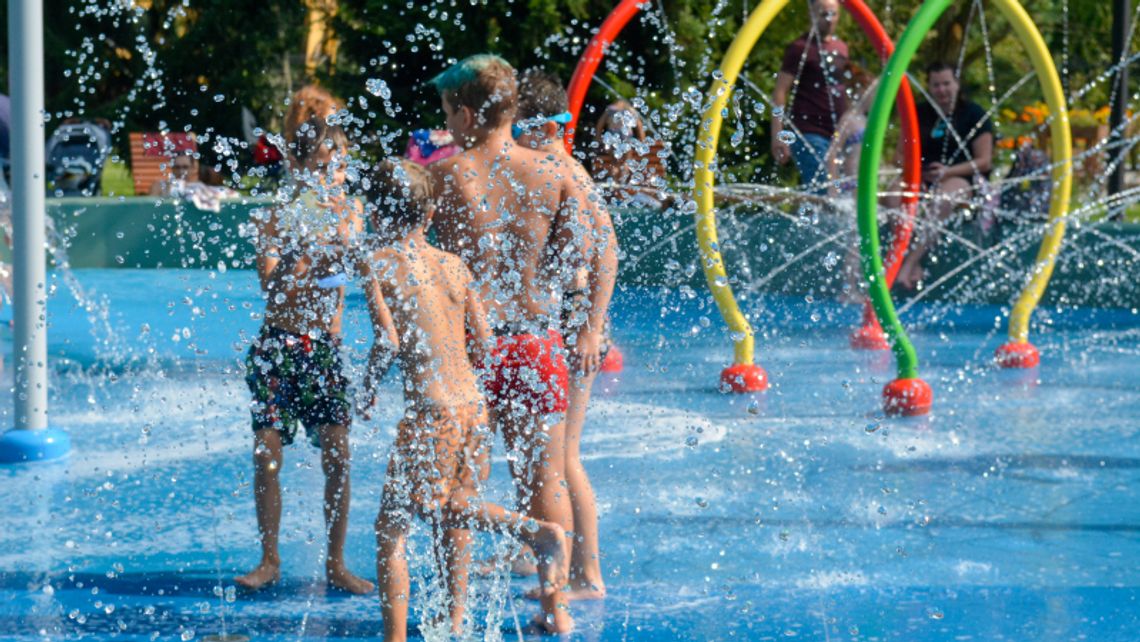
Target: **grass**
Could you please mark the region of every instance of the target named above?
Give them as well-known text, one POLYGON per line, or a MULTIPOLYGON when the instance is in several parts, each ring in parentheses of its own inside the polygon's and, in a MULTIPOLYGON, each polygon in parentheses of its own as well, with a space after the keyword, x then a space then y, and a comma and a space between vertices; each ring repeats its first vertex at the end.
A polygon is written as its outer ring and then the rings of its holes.
POLYGON ((122 160, 113 157, 105 164, 102 177, 102 192, 104 196, 134 196, 133 180, 127 165, 122 160))

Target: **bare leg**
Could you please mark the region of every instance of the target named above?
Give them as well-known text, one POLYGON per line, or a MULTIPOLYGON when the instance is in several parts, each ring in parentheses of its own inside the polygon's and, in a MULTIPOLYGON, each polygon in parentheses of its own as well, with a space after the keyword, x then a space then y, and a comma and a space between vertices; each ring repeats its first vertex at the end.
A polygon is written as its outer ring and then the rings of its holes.
MULTIPOLYGON (((517 457, 510 467, 521 494, 524 512, 536 520, 556 524, 567 532, 573 528, 573 512, 565 488, 565 422, 549 424, 528 413, 507 411, 498 414, 497 419, 508 447, 517 457)), ((562 584, 550 580, 566 577, 567 572, 553 572, 549 556, 539 556, 540 596, 544 617, 537 625, 550 632, 568 632, 573 626, 562 584)), ((568 557, 564 542, 562 555, 568 557)))
POLYGON ((281 498, 279 474, 282 463, 282 447, 280 435, 276 429, 268 428, 254 432, 254 495, 262 553, 259 565, 248 574, 235 578, 235 583, 249 590, 257 590, 280 580, 280 561, 278 542, 281 513, 281 498))
POLYGON ((571 382, 569 394, 569 406, 566 417, 565 438, 565 473, 569 488, 573 519, 574 537, 569 571, 570 589, 567 593, 568 599, 600 599, 605 597, 605 587, 600 567, 598 520, 595 494, 580 457, 580 444, 593 382, 598 372, 590 372, 571 382))
POLYGON ((451 611, 452 633, 457 636, 462 635, 470 568, 472 539, 470 530, 458 528, 448 528, 444 535, 444 551, 441 557, 446 565, 444 574, 451 598, 451 611))
POLYGON ((326 573, 329 584, 339 589, 356 594, 366 594, 375 589, 373 584, 349 572, 345 564, 344 549, 347 532, 350 501, 350 455, 347 426, 331 425, 321 427, 322 467, 325 476, 324 511, 328 536, 328 553, 326 561, 326 573))
POLYGON ((924 276, 923 260, 930 250, 936 247, 941 237, 941 231, 958 206, 968 201, 972 187, 966 179, 956 176, 943 179, 934 192, 933 217, 928 209, 923 221, 925 229, 919 229, 911 248, 904 260, 897 278, 897 283, 904 288, 913 289, 924 276))
POLYGON ((407 620, 410 595, 410 582, 406 552, 406 521, 394 518, 382 509, 376 520, 377 552, 377 575, 380 588, 380 598, 385 642, 401 642, 407 639, 407 620))

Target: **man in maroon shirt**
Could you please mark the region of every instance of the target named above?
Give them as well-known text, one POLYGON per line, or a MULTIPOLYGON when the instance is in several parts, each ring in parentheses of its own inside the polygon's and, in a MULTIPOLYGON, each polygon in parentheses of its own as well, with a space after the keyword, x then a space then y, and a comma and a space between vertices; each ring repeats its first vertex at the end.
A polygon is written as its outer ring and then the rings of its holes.
POLYGON ((771 151, 777 163, 782 165, 793 157, 800 174, 801 185, 812 185, 821 189, 827 175, 823 162, 840 118, 847 108, 846 87, 843 80, 848 64, 848 49, 846 44, 834 35, 838 20, 839 0, 808 0, 813 28, 787 47, 773 94, 773 108, 771 130, 771 151))

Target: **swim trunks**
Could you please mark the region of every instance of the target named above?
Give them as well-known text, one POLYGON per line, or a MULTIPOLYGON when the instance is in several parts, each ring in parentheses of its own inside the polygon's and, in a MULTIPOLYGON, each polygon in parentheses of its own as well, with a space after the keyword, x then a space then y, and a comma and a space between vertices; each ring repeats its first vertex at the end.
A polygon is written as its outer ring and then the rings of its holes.
POLYGON ((426 403, 408 408, 398 426, 397 435, 387 470, 388 479, 382 500, 382 510, 403 518, 413 503, 423 506, 429 502, 444 502, 458 488, 476 488, 477 483, 486 477, 483 473, 491 440, 487 408, 483 402, 452 407, 426 403))
POLYGON ((251 407, 253 431, 272 428, 280 432, 283 444, 288 445, 294 441, 298 423, 303 424, 310 442, 319 447, 318 427, 328 425, 350 425, 351 407, 348 396, 348 382, 344 374, 339 352, 339 342, 336 338, 313 339, 308 335, 297 335, 274 327, 264 326, 259 336, 251 346, 246 359, 246 381, 253 396, 251 407))
MULTIPOLYGON (((589 312, 590 304, 587 290, 571 290, 563 293, 560 315, 560 327, 567 336, 576 331, 579 327, 586 322, 589 312)), ((603 361, 613 345, 613 341, 610 331, 610 323, 607 315, 603 324, 600 343, 599 360, 603 361)))
POLYGON ((569 372, 565 356, 565 350, 562 335, 552 328, 543 334, 514 331, 510 328, 500 328, 495 331, 497 343, 492 355, 490 372, 485 383, 490 403, 494 409, 522 411, 532 414, 564 413, 568 406, 569 372))

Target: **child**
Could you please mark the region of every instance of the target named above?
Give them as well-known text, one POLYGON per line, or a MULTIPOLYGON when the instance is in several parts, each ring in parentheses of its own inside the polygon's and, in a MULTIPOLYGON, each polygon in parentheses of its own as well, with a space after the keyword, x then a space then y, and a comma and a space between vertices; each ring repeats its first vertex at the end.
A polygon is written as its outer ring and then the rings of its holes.
MULTIPOLYGON (((595 204, 580 199, 582 193, 559 160, 547 153, 516 144, 511 133, 518 92, 515 70, 495 55, 479 54, 459 61, 431 81, 439 91, 446 123, 462 151, 429 166, 438 196, 437 237, 440 248, 458 256, 476 277, 475 289, 487 307, 497 340, 487 382, 488 401, 496 427, 510 452, 511 471, 520 494, 520 506, 533 518, 558 523, 565 531, 573 529, 573 514, 566 488, 563 417, 568 407, 569 374, 562 335, 557 325, 558 291, 582 262, 581 242, 586 233, 578 219, 589 214, 595 204)), ((567 632, 572 624, 566 609, 558 608, 552 625, 545 627, 552 632, 567 632)), ((561 586, 542 586, 543 602, 565 601, 561 586)))
MULTIPOLYGON (((259 281, 267 301, 262 330, 247 353, 247 381, 253 396, 252 410, 254 439, 254 490, 262 552, 260 564, 251 572, 234 580, 238 585, 254 591, 281 579, 278 540, 281 512, 279 473, 282 465, 282 447, 293 442, 298 423, 304 424, 309 441, 321 448, 322 468, 325 474, 324 509, 328 532, 327 580, 332 586, 358 595, 373 591, 373 584, 347 571, 344 558, 350 494, 348 433, 351 411, 338 349, 347 273, 344 263, 353 238, 364 229, 357 204, 350 204, 343 193, 347 137, 341 128, 329 125, 324 117, 312 113, 291 135, 290 156, 293 164, 296 196, 287 204, 256 216, 259 281)), ((378 298, 368 300, 374 323, 382 323, 387 314, 378 298)))
MULTIPOLYGON (((452 585, 451 623, 454 634, 462 632, 463 604, 455 585, 465 585, 466 569, 453 562, 457 552, 440 531, 473 528, 516 534, 533 548, 539 560, 539 573, 545 586, 561 586, 565 581, 565 531, 555 523, 531 519, 475 498, 481 455, 489 445, 488 415, 468 353, 468 336, 478 362, 492 336, 481 304, 473 289, 473 276, 458 257, 428 245, 425 233, 433 215, 431 178, 425 169, 410 161, 388 160, 381 163, 371 180, 370 197, 373 227, 394 243, 373 253, 372 275, 390 306, 400 349, 398 358, 404 377, 406 411, 400 423, 377 520, 378 569, 385 640, 405 640, 410 585, 404 547, 412 515, 431 522, 439 568, 448 567, 447 581, 452 585)), ((563 623, 570 616, 549 598, 545 598, 546 624, 563 623)), ((377 325, 378 337, 391 330, 377 325)))
POLYGON ((571 350, 572 378, 564 439, 565 473, 573 511, 574 537, 569 573, 570 588, 565 595, 570 599, 599 599, 605 597, 605 587, 600 568, 596 503, 594 493, 586 471, 580 459, 580 442, 592 385, 609 344, 606 315, 615 282, 618 264, 617 243, 612 221, 587 172, 564 148, 558 119, 568 108, 567 94, 558 78, 533 68, 524 73, 519 86, 519 104, 516 116, 516 140, 522 146, 539 150, 559 160, 556 166, 571 176, 578 191, 577 201, 596 203, 589 216, 581 216, 581 224, 586 228, 585 259, 589 268, 579 269, 573 282, 563 292, 561 326, 571 350))

